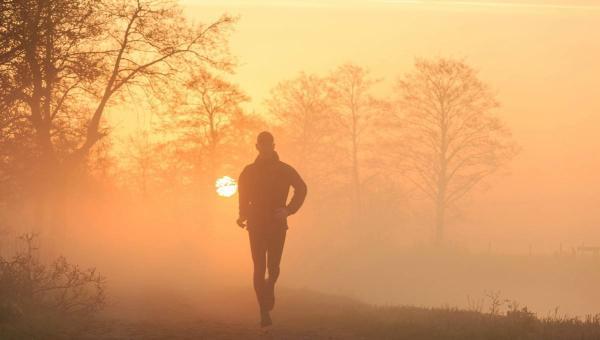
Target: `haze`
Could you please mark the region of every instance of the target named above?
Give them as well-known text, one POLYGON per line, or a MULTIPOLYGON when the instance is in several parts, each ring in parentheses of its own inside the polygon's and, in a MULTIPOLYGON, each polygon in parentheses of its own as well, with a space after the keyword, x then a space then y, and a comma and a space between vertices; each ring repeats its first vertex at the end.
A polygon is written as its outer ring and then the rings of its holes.
POLYGON ((526 252, 530 244, 538 251, 549 253, 558 249, 561 242, 565 245, 600 244, 600 215, 596 209, 600 200, 600 180, 597 175, 600 169, 600 140, 596 137, 600 120, 600 87, 595 85, 600 74, 600 32, 597 28, 600 8, 589 1, 526 1, 502 2, 480 1, 284 1, 280 2, 248 1, 218 1, 202 5, 193 1, 185 1, 190 17, 202 20, 227 12, 242 17, 230 42, 233 52, 239 59, 240 65, 233 79, 253 97, 250 107, 260 113, 265 111, 263 103, 271 87, 282 79, 291 78, 301 71, 323 73, 344 62, 353 62, 370 68, 375 76, 390 84, 410 68, 415 57, 442 56, 465 58, 496 91, 501 105, 499 114, 511 128, 523 150, 510 166, 509 175, 495 178, 490 190, 471 196, 469 205, 453 223, 453 234, 459 242, 476 247, 487 247, 489 242, 502 252, 526 252))
MULTIPOLYGON (((237 101, 223 121, 227 128, 219 138, 210 140, 204 120, 185 122, 194 92, 213 68, 182 85, 173 86, 176 78, 136 83, 144 89, 126 87, 111 100, 100 124, 98 144, 90 150, 90 177, 54 191, 69 191, 56 234, 41 222, 45 216, 30 193, 0 207, 8 226, 0 244, 0 256, 18 249, 10 242, 16 235, 33 230, 41 233, 48 255, 64 254, 84 266, 93 266, 106 275, 117 299, 144 299, 157 290, 171 296, 216 299, 229 296, 226 289, 249 289, 253 281, 247 233, 236 226, 238 196, 220 198, 214 191, 214 181, 223 176, 237 178, 243 167, 257 157, 253 139, 260 130, 271 129, 281 159, 299 168, 309 187, 306 204, 291 220, 282 263, 280 286, 338 294, 377 304, 468 307, 468 297, 481 297, 495 290, 544 314, 556 307, 574 316, 600 312, 598 255, 579 251, 580 246, 600 247, 600 85, 600 6, 594 1, 413 1, 407 0, 371 1, 205 1, 183 0, 184 15, 194 22, 210 23, 226 13, 239 18, 228 35, 230 51, 236 62, 230 73, 224 68, 216 71, 237 101), (432 204, 395 167, 403 160, 389 157, 388 128, 398 123, 383 115, 366 146, 368 153, 360 163, 377 181, 365 184, 364 217, 354 217, 346 162, 337 169, 321 169, 341 161, 339 146, 334 143, 343 132, 338 120, 322 129, 331 135, 323 139, 299 139, 308 152, 290 137, 295 127, 277 108, 285 86, 307 75, 326 81, 340 65, 353 64, 370 71, 370 78, 382 80, 374 84, 372 93, 387 115, 402 105, 398 80, 416 71, 420 60, 452 60, 470 66, 500 105, 490 110, 510 132, 515 151, 492 174, 447 209, 443 237, 436 241, 432 204)), ((221 313, 243 314, 228 304, 221 313)), ((146 312, 132 307, 131 314, 146 312)))

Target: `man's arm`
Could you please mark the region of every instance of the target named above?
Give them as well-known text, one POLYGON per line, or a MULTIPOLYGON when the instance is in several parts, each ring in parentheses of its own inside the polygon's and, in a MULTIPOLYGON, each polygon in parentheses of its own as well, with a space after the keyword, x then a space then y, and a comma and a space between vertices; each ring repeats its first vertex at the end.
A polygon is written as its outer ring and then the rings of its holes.
POLYGON ((300 176, 296 170, 290 167, 291 172, 290 175, 291 176, 290 181, 291 185, 294 189, 294 193, 292 198, 290 202, 286 208, 288 215, 292 215, 298 211, 304 202, 307 192, 307 188, 306 184, 300 176))
POLYGON ((240 175, 238 181, 238 187, 239 209, 239 216, 237 222, 238 225, 243 228, 245 227, 245 221, 247 221, 249 210, 250 203, 248 198, 247 185, 248 187, 247 179, 248 175, 247 172, 247 168, 245 168, 240 175))

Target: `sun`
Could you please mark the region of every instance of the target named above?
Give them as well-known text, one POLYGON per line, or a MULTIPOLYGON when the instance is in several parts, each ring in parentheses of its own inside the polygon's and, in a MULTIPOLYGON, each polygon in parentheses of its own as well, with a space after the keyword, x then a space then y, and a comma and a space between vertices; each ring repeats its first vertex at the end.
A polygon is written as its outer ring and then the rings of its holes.
POLYGON ((219 196, 226 197, 232 197, 237 191, 237 185, 236 181, 232 178, 228 176, 224 176, 222 177, 217 179, 215 183, 216 191, 219 196))

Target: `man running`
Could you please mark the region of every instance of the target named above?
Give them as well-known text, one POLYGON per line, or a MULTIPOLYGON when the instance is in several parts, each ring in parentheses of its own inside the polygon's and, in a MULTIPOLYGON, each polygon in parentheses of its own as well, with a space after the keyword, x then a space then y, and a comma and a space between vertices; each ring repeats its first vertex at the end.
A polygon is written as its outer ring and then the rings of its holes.
POLYGON ((275 301, 274 287, 280 271, 280 264, 287 228, 287 217, 297 212, 302 205, 306 196, 307 186, 294 168, 280 160, 276 152, 273 135, 265 131, 258 134, 256 146, 259 154, 254 163, 245 167, 238 180, 239 203, 239 217, 236 223, 242 228, 247 227, 254 266, 253 282, 261 313, 261 326, 266 327, 272 324, 269 312, 273 309, 275 301), (293 198, 287 203, 288 194, 290 186, 294 188, 293 198), (268 268, 268 279, 264 278, 268 268))

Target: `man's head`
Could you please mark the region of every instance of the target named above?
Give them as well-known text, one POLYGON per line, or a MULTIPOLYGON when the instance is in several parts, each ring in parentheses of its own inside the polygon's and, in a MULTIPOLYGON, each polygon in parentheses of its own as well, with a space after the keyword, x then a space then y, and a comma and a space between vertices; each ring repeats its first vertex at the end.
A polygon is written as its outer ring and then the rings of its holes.
POLYGON ((256 147, 260 154, 266 155, 271 154, 274 150, 275 145, 274 142, 274 138, 273 136, 270 132, 264 131, 260 133, 259 133, 257 137, 256 147))

